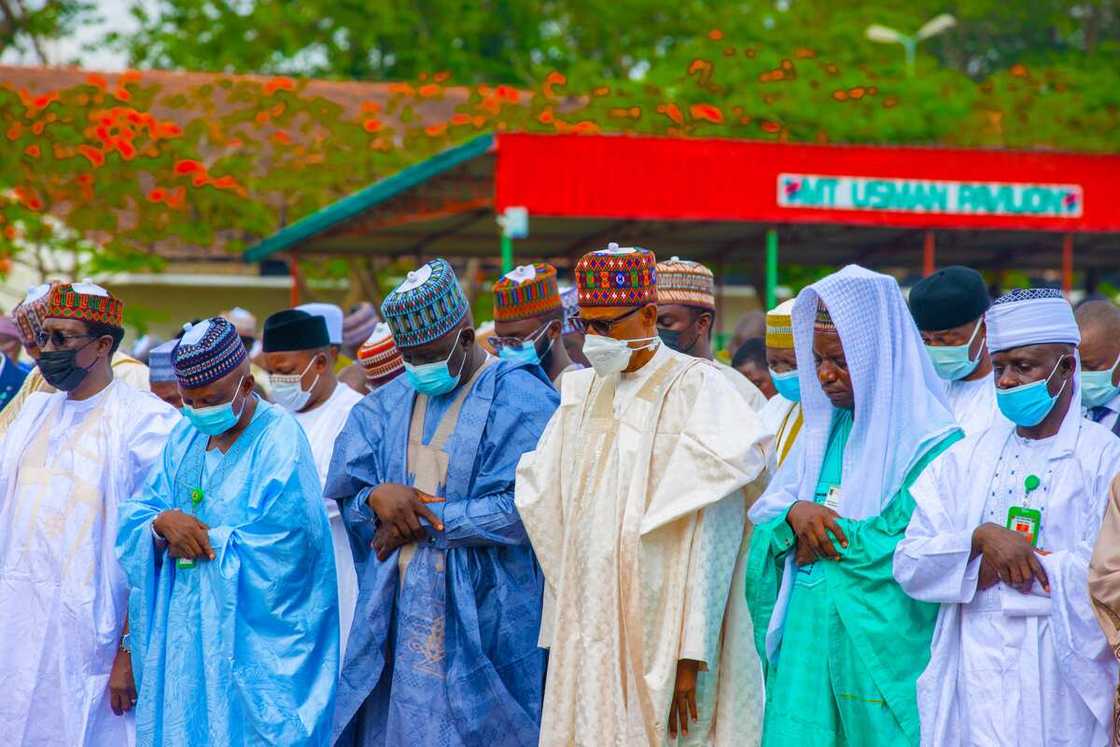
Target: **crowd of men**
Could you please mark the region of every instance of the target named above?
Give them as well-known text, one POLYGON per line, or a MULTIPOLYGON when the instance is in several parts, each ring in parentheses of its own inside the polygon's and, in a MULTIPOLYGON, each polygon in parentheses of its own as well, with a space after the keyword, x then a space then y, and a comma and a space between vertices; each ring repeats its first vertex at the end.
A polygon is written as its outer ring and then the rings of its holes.
POLYGON ((93 282, 51 282, 35 288, 0 326, 0 615, 1 722, 8 743, 21 745, 341 745, 357 747, 555 745, 1117 746, 1120 600, 1120 308, 1102 299, 1073 307, 1056 289, 1018 289, 992 300, 979 272, 944 267, 903 293, 895 278, 852 265, 811 285, 766 314, 765 337, 744 341, 727 366, 714 357, 715 299, 712 273, 699 263, 614 244, 580 258, 567 289, 548 263, 521 266, 493 284, 493 326, 482 332, 451 264, 438 258, 415 269, 376 308, 307 304, 257 320, 242 309, 186 324, 174 340, 144 351, 146 364, 121 352, 123 302, 93 282))

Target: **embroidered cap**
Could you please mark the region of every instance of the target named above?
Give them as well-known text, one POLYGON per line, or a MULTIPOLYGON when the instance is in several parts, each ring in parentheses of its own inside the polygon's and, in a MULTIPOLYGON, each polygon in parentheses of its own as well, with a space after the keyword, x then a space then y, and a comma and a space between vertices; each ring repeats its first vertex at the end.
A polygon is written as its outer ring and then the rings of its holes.
POLYGON ((658 304, 677 304, 715 311, 714 281, 713 273, 703 264, 689 260, 683 260, 674 256, 670 260, 657 263, 657 288, 658 304))
POLYGON ((532 265, 521 266, 503 276, 494 284, 494 321, 514 321, 542 316, 562 310, 556 268, 546 263, 536 263, 532 265))
POLYGON ((788 349, 792 350, 794 346, 791 315, 795 300, 791 298, 776 307, 767 313, 766 318, 765 344, 767 348, 780 349, 788 349))
POLYGON ((405 281, 386 296, 381 308, 382 314, 390 329, 398 347, 405 348, 420 346, 436 340, 456 327, 467 315, 468 303, 452 267, 446 260, 439 258, 430 261, 416 270, 409 273, 405 281))
POLYGON ((205 386, 229 374, 247 359, 247 353, 236 328, 231 322, 221 317, 214 317, 189 327, 174 351, 174 370, 181 388, 188 389, 205 386))
POLYGON ((87 280, 79 283, 58 284, 50 288, 43 318, 73 319, 96 323, 105 324, 122 329, 123 303, 111 295, 107 290, 91 281, 87 280))
POLYGON ((586 254, 577 263, 575 272, 579 295, 579 305, 584 308, 591 307, 616 307, 639 306, 658 302, 657 281, 657 262, 654 253, 640 247, 624 248, 613 242, 605 249, 586 254))
POLYGON ((357 351, 358 361, 363 368, 367 377, 375 386, 381 386, 394 378, 404 370, 403 359, 390 330, 386 323, 382 322, 377 324, 372 335, 357 351))

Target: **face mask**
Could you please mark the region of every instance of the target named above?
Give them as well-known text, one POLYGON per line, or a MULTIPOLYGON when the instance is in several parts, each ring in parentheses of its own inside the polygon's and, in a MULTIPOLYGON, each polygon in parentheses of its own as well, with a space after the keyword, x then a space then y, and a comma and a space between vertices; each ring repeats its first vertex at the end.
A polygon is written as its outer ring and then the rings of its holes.
POLYGON ((413 365, 404 361, 404 366, 408 380, 412 386, 417 392, 430 396, 437 396, 451 391, 458 385, 462 371, 466 361, 465 354, 458 373, 454 375, 450 374, 448 363, 458 345, 462 330, 461 330, 452 349, 444 360, 420 365, 413 365))
POLYGON ((925 346, 934 368, 938 376, 945 380, 953 381, 962 379, 968 376, 977 368, 980 357, 978 353, 976 360, 969 359, 969 351, 981 326, 978 322, 972 335, 967 343, 957 346, 925 346))
POLYGON ((680 339, 682 332, 663 328, 659 328, 658 333, 660 340, 670 349, 683 354, 690 354, 690 352, 695 346, 700 336, 694 337, 691 343, 686 346, 682 346, 680 339))
POLYGON ((1039 424, 1050 412, 1065 386, 1065 381, 1057 395, 1050 396, 1048 389, 1048 383, 1063 358, 1059 358, 1052 372, 1044 379, 1008 389, 996 389, 997 404, 1001 412, 1016 425, 1024 427, 1032 427, 1039 424))
POLYGON ((630 363, 631 355, 639 350, 656 347, 661 341, 658 337, 627 339, 618 339, 589 333, 585 339, 583 347, 583 352, 597 375, 603 377, 622 372, 630 363), (643 343, 637 348, 630 347, 628 343, 643 343))
POLYGON ((318 356, 315 356, 301 374, 284 375, 278 374, 269 374, 270 390, 270 398, 275 402, 291 412, 299 412, 305 407, 320 376, 317 375, 309 390, 302 389, 301 381, 303 377, 314 364, 318 356))
MULTIPOLYGON (((516 363, 543 365, 543 361, 550 351, 553 341, 551 337, 543 354, 539 354, 536 348, 536 342, 539 337, 535 335, 525 340, 518 346, 505 346, 499 349, 498 356, 501 360, 505 360, 516 363)), ((545 331, 548 328, 546 324, 545 331)))
POLYGON ((54 350, 41 352, 38 362, 39 369, 47 383, 59 391, 71 392, 81 385, 96 361, 87 368, 83 368, 77 365, 76 360, 77 353, 96 340, 91 340, 80 348, 74 349, 54 350))
POLYGON ((1101 371, 1082 371, 1080 375, 1081 379, 1081 396, 1082 404, 1086 407, 1094 407, 1102 405, 1110 400, 1120 391, 1120 387, 1114 386, 1112 382, 1114 372, 1120 361, 1119 357, 1111 368, 1101 371))
POLYGON ((798 372, 796 369, 781 373, 776 372, 772 369, 768 369, 773 384, 778 393, 786 399, 795 402, 800 401, 800 392, 798 372))
MULTIPOLYGON (((181 411, 197 430, 208 436, 218 436, 232 429, 238 422, 244 410, 244 400, 239 411, 235 413, 233 403, 237 396, 235 393, 233 400, 227 403, 201 408, 194 408, 188 405, 184 405, 181 411)), ((244 377, 236 385, 239 392, 244 377)))

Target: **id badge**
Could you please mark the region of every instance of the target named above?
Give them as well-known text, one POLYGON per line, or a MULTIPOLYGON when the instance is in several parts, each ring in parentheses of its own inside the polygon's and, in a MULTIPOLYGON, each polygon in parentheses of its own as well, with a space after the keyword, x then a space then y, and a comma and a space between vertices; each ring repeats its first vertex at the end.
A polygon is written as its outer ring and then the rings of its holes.
POLYGON ((196 564, 194 559, 182 558, 178 558, 176 562, 176 567, 179 569, 190 569, 194 568, 196 564))
POLYGON ((840 500, 840 487, 834 485, 829 488, 825 498, 824 505, 834 511, 839 512, 840 500))
POLYGON ((1038 536, 1041 520, 1041 510, 1019 506, 1011 506, 1008 512, 1007 528, 1024 536, 1033 547, 1037 547, 1038 536))

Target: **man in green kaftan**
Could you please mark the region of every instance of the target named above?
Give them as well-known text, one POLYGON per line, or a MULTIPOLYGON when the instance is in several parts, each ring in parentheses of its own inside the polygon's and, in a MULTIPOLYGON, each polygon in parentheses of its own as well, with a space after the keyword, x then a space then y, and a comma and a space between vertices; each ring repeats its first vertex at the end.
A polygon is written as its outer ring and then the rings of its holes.
POLYGON ((797 360, 815 362, 798 369, 805 423, 797 445, 749 515, 756 525, 748 557, 747 595, 767 682, 763 747, 849 745, 864 747, 917 745, 920 735, 914 683, 928 661, 937 606, 909 599, 892 578, 893 552, 905 531, 915 504, 907 488, 938 455, 961 436, 895 279, 851 265, 802 290, 793 309, 792 322, 797 360))

